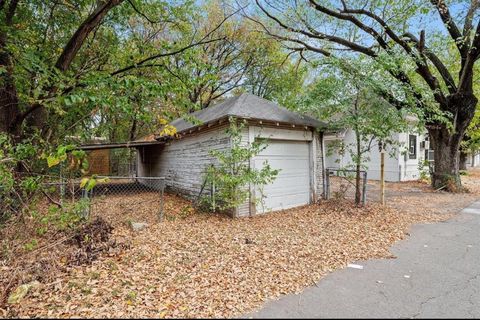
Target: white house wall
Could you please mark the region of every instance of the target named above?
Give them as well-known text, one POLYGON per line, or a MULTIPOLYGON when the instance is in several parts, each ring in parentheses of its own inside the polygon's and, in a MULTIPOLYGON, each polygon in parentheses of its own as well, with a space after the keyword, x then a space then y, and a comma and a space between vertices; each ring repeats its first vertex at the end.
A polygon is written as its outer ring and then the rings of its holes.
MULTIPOLYGON (((392 140, 397 141, 401 146, 394 148, 388 145, 385 154, 385 180, 394 182, 399 181, 415 180, 420 177, 420 173, 418 165, 424 158, 425 149, 420 148, 420 142, 424 140, 424 135, 417 135, 417 159, 409 159, 408 155, 404 156, 402 152, 408 145, 408 133, 398 133, 392 135, 392 140), (394 156, 390 156, 392 149, 394 156)), ((343 168, 347 167, 354 168, 354 163, 351 156, 347 150, 343 156, 338 153, 337 149, 330 149, 337 142, 328 136, 325 140, 326 156, 326 168, 343 168)), ((377 141, 373 140, 371 150, 365 155, 369 160, 364 162, 367 168, 367 175, 368 179, 376 180, 380 180, 380 154, 377 141)), ((347 145, 350 145, 349 149, 354 149, 356 139, 353 130, 348 129, 344 136, 339 138, 347 145)))
POLYGON ((466 166, 467 168, 472 167, 476 167, 480 166, 480 153, 469 153, 467 157, 466 166))
MULTIPOLYGON (((419 164, 424 161, 425 157, 425 149, 420 148, 420 142, 424 140, 425 135, 415 133, 411 133, 417 135, 417 146, 416 144, 417 155, 416 159, 410 159, 407 153, 402 154, 398 151, 399 171, 400 177, 400 181, 416 180, 420 178, 419 164)), ((408 139, 409 133, 399 133, 399 141, 402 142, 406 146, 408 146, 408 139)))

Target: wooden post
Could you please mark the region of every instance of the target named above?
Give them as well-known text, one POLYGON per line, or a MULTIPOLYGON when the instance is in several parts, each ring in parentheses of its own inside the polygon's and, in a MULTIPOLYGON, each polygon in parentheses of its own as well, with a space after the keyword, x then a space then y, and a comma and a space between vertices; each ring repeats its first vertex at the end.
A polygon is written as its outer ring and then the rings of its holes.
POLYGON ((385 152, 384 153, 383 143, 381 142, 379 142, 379 146, 381 159, 380 168, 380 185, 381 201, 382 205, 385 205, 385 187, 384 170, 385 152))

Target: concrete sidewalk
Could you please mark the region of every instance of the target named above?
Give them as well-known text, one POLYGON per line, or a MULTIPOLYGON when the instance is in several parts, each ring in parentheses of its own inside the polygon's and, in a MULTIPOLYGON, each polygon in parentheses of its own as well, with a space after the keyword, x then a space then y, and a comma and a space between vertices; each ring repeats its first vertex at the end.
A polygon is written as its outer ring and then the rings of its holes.
POLYGON ((364 268, 360 269, 347 268, 334 272, 318 282, 317 286, 307 288, 300 295, 287 295, 276 301, 269 302, 260 311, 243 316, 258 318, 432 318, 480 318, 480 201, 477 201, 446 222, 432 224, 414 225, 410 231, 411 236, 393 246, 391 250, 397 259, 358 261, 364 268))

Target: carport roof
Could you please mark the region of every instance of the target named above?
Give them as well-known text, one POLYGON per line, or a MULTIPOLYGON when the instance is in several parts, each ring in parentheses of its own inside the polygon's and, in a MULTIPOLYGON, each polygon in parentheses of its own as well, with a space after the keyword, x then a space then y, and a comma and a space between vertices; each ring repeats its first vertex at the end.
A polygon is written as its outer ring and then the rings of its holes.
POLYGON ((326 124, 308 116, 299 114, 288 110, 275 103, 248 93, 243 94, 230 98, 222 102, 201 110, 195 112, 190 115, 194 122, 200 121, 200 123, 195 124, 183 118, 177 119, 170 123, 173 126, 180 132, 187 130, 231 116, 236 118, 258 120, 287 124, 291 124, 316 128, 327 128, 326 124))

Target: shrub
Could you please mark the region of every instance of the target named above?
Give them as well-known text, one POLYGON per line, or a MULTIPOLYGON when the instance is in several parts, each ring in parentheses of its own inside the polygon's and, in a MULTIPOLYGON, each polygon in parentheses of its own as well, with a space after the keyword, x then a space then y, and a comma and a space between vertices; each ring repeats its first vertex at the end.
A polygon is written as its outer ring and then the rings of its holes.
POLYGON ((208 167, 205 176, 206 183, 211 186, 213 191, 211 196, 203 197, 202 201, 211 211, 222 211, 232 209, 243 203, 248 199, 249 193, 248 185, 254 185, 259 189, 260 196, 254 200, 255 203, 262 202, 264 197, 262 190, 265 185, 273 182, 279 171, 271 168, 267 161, 264 162, 262 169, 250 168, 250 160, 267 147, 266 140, 257 137, 253 142, 247 145, 242 144, 242 139, 241 132, 245 125, 245 121, 237 123, 237 119, 229 118, 230 126, 227 131, 227 133, 231 141, 231 147, 226 151, 213 150, 209 153, 218 160, 218 164, 208 167))

